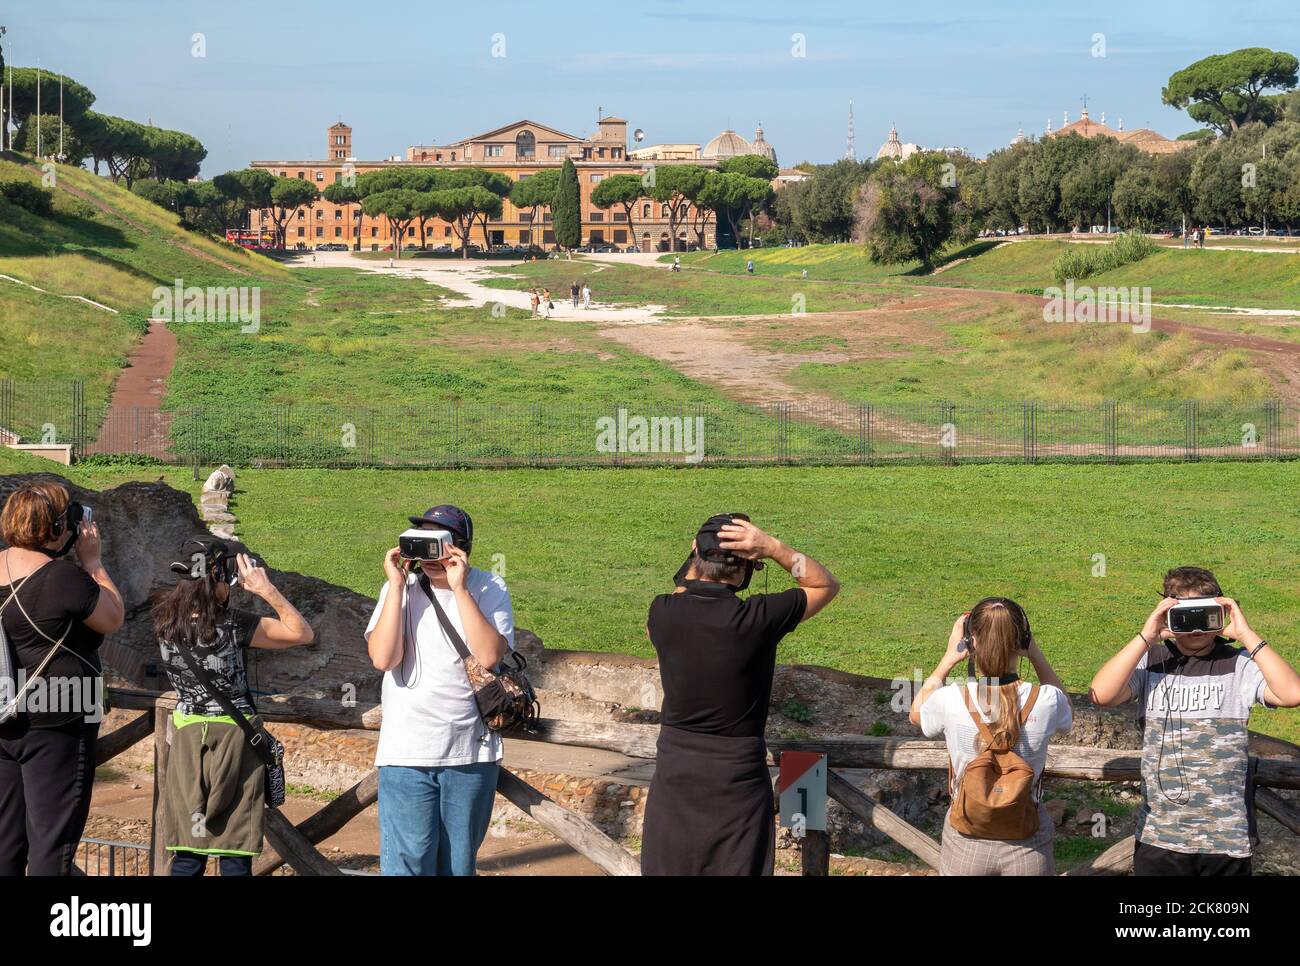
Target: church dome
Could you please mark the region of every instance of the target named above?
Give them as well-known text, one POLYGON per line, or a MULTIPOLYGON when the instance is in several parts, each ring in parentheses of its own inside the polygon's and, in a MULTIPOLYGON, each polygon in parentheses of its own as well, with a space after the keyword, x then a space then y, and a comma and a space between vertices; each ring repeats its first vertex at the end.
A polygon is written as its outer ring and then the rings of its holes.
POLYGON ((750 144, 742 137, 729 129, 722 132, 707 143, 701 152, 701 157, 711 159, 723 159, 753 153, 750 144))
POLYGON ((920 151, 919 147, 913 143, 902 143, 899 138, 896 127, 891 125, 891 129, 888 140, 879 148, 875 156, 876 160, 890 159, 896 161, 901 161, 920 151))
POLYGON ((776 163, 776 153, 772 145, 765 140, 763 130, 760 123, 757 128, 754 141, 750 144, 750 153, 764 157, 776 163))

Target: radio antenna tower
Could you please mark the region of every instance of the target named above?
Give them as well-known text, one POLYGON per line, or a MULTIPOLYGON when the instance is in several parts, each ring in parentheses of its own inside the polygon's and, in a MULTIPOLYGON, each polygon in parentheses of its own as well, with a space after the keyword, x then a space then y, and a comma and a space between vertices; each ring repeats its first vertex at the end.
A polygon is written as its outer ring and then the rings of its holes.
POLYGON ((853 103, 851 98, 849 103, 846 147, 845 158, 856 161, 856 156, 854 140, 854 132, 853 103))

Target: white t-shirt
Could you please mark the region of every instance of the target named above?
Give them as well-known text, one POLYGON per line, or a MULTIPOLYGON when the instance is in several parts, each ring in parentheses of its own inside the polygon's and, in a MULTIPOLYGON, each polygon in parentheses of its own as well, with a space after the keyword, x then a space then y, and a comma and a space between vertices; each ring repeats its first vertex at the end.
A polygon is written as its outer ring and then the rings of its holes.
MULTIPOLYGON (((463 663, 442 627, 415 574, 408 575, 404 621, 406 640, 402 663, 384 675, 381 698, 383 714, 375 766, 390 765, 432 767, 499 761, 503 754, 502 739, 488 730, 481 720, 463 663)), ((513 611, 508 590, 501 576, 470 567, 466 584, 479 609, 507 640, 511 649, 514 645, 513 611)), ((452 591, 431 587, 442 608, 464 641, 464 629, 452 591)), ((367 642, 377 622, 390 588, 385 584, 365 634, 367 642)))
MULTIPOLYGON (((962 697, 959 684, 950 684, 937 689, 927 699, 920 712, 922 732, 928 738, 944 737, 953 766, 955 783, 959 784, 965 768, 981 750, 977 746, 979 732, 962 697)), ((1058 687, 1043 685, 1016 742, 1015 752, 1033 767, 1036 781, 1041 776, 1046 762, 1049 739, 1054 733, 1068 732, 1072 726, 1072 710, 1067 696, 1058 687)), ((1022 708, 1033 685, 1029 682, 1021 681, 1018 686, 1018 706, 1022 708)), ((974 705, 979 708, 976 682, 966 682, 974 705)), ((984 720, 991 723, 992 717, 982 713, 984 720)))

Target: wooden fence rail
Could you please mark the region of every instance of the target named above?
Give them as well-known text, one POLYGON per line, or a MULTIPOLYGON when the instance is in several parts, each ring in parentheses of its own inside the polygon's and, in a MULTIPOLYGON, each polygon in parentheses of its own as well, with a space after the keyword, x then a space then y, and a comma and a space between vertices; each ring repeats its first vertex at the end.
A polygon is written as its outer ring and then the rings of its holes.
MULTIPOLYGON (((941 844, 881 804, 842 775, 841 769, 918 769, 947 771, 949 761, 944 742, 907 738, 833 736, 806 740, 774 739, 768 741, 769 764, 775 765, 784 751, 810 751, 828 755, 828 795, 865 822, 937 870, 941 844)), ((315 848, 378 799, 378 770, 372 772, 296 827, 276 809, 266 809, 266 848, 254 865, 254 875, 269 875, 286 864, 301 875, 338 875, 342 872, 315 848)), ((153 827, 150 874, 166 874, 169 857, 162 840, 168 752, 168 730, 176 696, 110 688, 113 706, 143 712, 98 742, 97 763, 101 765, 152 734, 154 749, 153 827)), ((639 860, 584 817, 560 805, 503 767, 496 790, 521 810, 610 875, 639 875, 639 860)), ((508 738, 614 751, 634 758, 655 758, 658 726, 542 719, 533 733, 509 732, 508 738)), ((1140 777, 1140 752, 1078 746, 1050 745, 1045 777, 1108 782, 1137 781, 1140 777)), ((329 728, 378 729, 383 715, 379 707, 349 708, 329 699, 295 696, 263 700, 260 712, 267 721, 295 722, 329 728)), ((1256 806, 1295 834, 1300 834, 1300 809, 1271 789, 1300 789, 1300 759, 1255 757, 1256 806)), ((1072 875, 1118 875, 1130 871, 1135 843, 1131 835, 1067 874, 1072 875)), ((829 839, 824 832, 808 832, 802 843, 802 867, 805 875, 829 874, 829 839)))

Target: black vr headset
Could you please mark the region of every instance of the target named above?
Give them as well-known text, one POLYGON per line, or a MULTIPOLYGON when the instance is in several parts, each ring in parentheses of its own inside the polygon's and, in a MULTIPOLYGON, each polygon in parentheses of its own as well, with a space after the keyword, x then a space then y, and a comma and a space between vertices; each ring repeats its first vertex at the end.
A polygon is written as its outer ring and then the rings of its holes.
POLYGON ((54 539, 68 535, 60 549, 51 553, 53 557, 62 557, 70 551, 78 538, 81 525, 93 523, 93 511, 91 507, 71 499, 62 514, 56 511, 53 501, 41 490, 28 487, 17 491, 32 494, 41 498, 47 505, 54 520, 51 530, 54 539))
POLYGON ((1016 601, 1003 597, 986 597, 977 602, 964 617, 963 631, 958 650, 968 654, 968 678, 976 677, 973 653, 973 637, 971 629, 971 616, 975 609, 987 604, 996 604, 1005 607, 1010 614, 1019 634, 1019 651, 1027 652, 1032 642, 1032 632, 1027 614, 1016 601))
MULTIPOLYGON (((225 542, 217 539, 192 539, 181 544, 182 560, 174 562, 169 566, 172 572, 191 580, 200 580, 210 575, 219 583, 224 583, 233 588, 239 583, 239 574, 236 555, 225 542)), ((261 565, 255 559, 254 565, 261 565)))
POLYGON ((692 562, 697 559, 723 563, 730 567, 744 568, 744 577, 739 585, 732 585, 738 592, 747 589, 755 571, 763 569, 763 563, 739 557, 723 549, 720 545, 719 533, 722 527, 731 524, 736 520, 750 521, 750 517, 743 513, 725 513, 712 516, 700 527, 695 539, 695 548, 682 564, 674 577, 674 585, 684 587, 687 582, 686 574, 690 570, 692 562))

